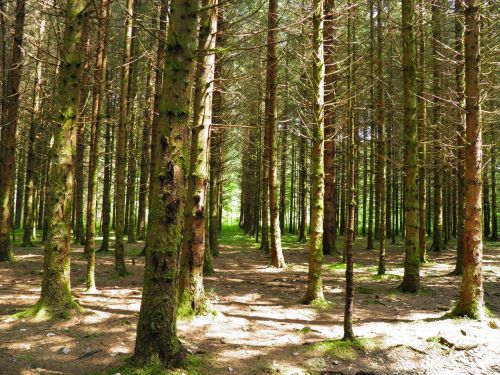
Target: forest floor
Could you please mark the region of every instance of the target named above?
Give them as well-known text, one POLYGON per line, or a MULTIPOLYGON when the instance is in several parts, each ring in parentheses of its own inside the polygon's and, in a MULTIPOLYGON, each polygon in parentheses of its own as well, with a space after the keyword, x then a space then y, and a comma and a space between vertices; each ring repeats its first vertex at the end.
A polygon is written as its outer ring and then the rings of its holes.
MULTIPOLYGON (((421 272, 422 291, 416 295, 400 293, 397 288, 403 273, 403 244, 388 245, 387 260, 387 276, 376 276, 377 250, 366 251, 363 237, 357 240, 354 252, 355 276, 354 330, 359 339, 353 345, 342 341, 344 269, 336 256, 325 256, 324 275, 325 296, 330 303, 326 306, 306 306, 299 303, 305 292, 307 277, 307 246, 296 242, 295 236, 284 236, 283 247, 288 267, 280 270, 269 267, 269 261, 254 242, 235 228, 225 228, 220 239, 221 256, 214 259, 215 274, 206 278, 205 285, 214 313, 204 316, 179 321, 178 328, 181 339, 190 352, 185 367, 171 373, 188 375, 203 374, 494 374, 500 373, 500 248, 498 243, 486 243, 484 258, 485 300, 491 315, 485 322, 476 322, 465 319, 447 319, 443 317, 458 298, 460 278, 448 275, 454 268, 454 252, 452 248, 440 253, 431 253, 421 272)), ((128 245, 127 265, 132 274, 125 278, 115 278, 113 252, 98 255, 97 282, 99 292, 85 295, 85 264, 81 247, 75 247, 72 256, 72 280, 74 296, 87 312, 62 320, 39 322, 12 319, 12 314, 32 306, 39 296, 43 255, 41 246, 27 249, 15 248, 17 263, 0 265, 0 373, 5 375, 16 374, 133 374, 123 363, 133 351, 141 292, 143 258, 137 257, 143 244, 128 245)), ((139 374, 158 374, 154 367, 139 374)))

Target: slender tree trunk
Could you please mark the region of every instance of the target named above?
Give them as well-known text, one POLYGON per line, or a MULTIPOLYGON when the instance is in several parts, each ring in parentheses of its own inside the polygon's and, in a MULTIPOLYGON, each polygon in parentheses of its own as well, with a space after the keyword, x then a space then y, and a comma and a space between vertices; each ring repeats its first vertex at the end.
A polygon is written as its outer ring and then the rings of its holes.
POLYGON ((425 263, 427 258, 426 251, 426 171, 426 119, 427 115, 426 111, 425 86, 425 40, 424 21, 425 5, 424 0, 419 0, 418 35, 418 46, 417 99, 418 133, 419 162, 418 171, 419 214, 419 256, 420 262, 425 263))
MULTIPOLYGON (((152 74, 148 72, 146 83, 146 100, 144 114, 144 120, 142 128, 141 156, 140 169, 139 196, 137 222, 137 231, 136 236, 138 240, 144 240, 146 236, 146 212, 149 178, 149 167, 151 158, 150 155, 151 131, 153 107, 153 98, 152 91, 154 83, 152 74)), ((148 69, 152 70, 153 66, 149 64, 148 69)))
POLYGON ((36 162, 39 155, 35 155, 35 146, 37 131, 37 126, 41 119, 41 97, 43 66, 41 59, 43 50, 42 48, 45 37, 45 28, 46 22, 43 18, 40 23, 38 38, 37 61, 35 70, 36 72, 34 85, 33 106, 33 110, 30 125, 28 140, 28 148, 26 174, 25 189, 23 227, 23 241, 22 246, 27 247, 32 246, 32 241, 35 213, 35 191, 37 183, 36 162))
POLYGON ((374 130, 371 126, 370 147, 370 161, 369 182, 370 186, 369 191, 369 199, 368 222, 367 245, 367 250, 374 250, 373 233, 373 226, 374 204, 374 173, 373 173, 375 165, 374 146, 374 142, 373 138, 374 134, 374 130))
POLYGON ((74 161, 78 112, 81 88, 80 86, 83 67, 83 45, 86 40, 84 33, 88 3, 86 0, 67 1, 64 11, 65 23, 61 48, 62 53, 58 81, 58 87, 54 106, 53 119, 57 124, 53 129, 53 142, 50 154, 51 167, 47 185, 48 189, 46 216, 47 226, 41 294, 40 298, 34 307, 20 314, 21 316, 54 317, 63 316, 69 310, 78 309, 78 304, 72 299, 70 284, 70 256, 72 203, 73 199, 74 161))
POLYGON ((323 301, 322 273, 323 253, 322 249, 323 235, 324 184, 325 173, 324 168, 324 91, 325 69, 323 35, 324 20, 323 22, 324 0, 313 0, 312 6, 313 14, 313 46, 312 87, 312 107, 313 111, 311 159, 311 225, 309 249, 308 287, 303 302, 309 304, 315 301, 323 301))
POLYGON ((419 289, 419 270, 418 231, 418 191, 417 180, 418 158, 418 128, 416 86, 416 48, 414 26, 415 0, 402 0, 402 26, 403 50, 404 120, 405 145, 404 168, 405 175, 404 180, 404 199, 405 235, 405 259, 404 274, 400 289, 404 292, 416 293, 419 289))
POLYGON ((481 195, 482 182, 481 178, 482 160, 482 132, 480 106, 480 87, 479 83, 480 69, 480 2, 476 0, 466 0, 464 4, 465 24, 464 52, 465 58, 465 102, 466 108, 465 161, 465 193, 464 258, 464 265, 460 299, 455 309, 457 315, 467 316, 474 319, 483 319, 485 315, 484 308, 484 298, 482 274, 482 224, 480 219, 482 214, 481 195))
POLYGON ((432 30, 433 36, 432 41, 433 51, 433 115, 434 137, 434 198, 433 221, 433 240, 432 249, 435 251, 441 251, 443 246, 442 241, 443 213, 442 172, 443 173, 442 159, 443 157, 441 141, 441 110, 442 88, 442 43, 443 43, 442 36, 442 0, 432 0, 432 30))
POLYGON ((160 115, 153 148, 154 168, 151 181, 151 196, 156 197, 152 203, 149 223, 143 293, 137 329, 137 337, 133 359, 140 364, 155 359, 168 366, 176 365, 182 358, 182 346, 177 336, 176 328, 178 285, 178 260, 182 245, 182 232, 185 203, 185 180, 186 174, 184 158, 187 148, 192 71, 195 59, 198 4, 198 0, 173 0, 170 5, 170 15, 164 64, 163 85, 160 106, 160 115))
POLYGON ((105 107, 103 103, 105 99, 106 83, 107 60, 106 53, 109 5, 109 0, 101 0, 99 5, 98 16, 97 46, 93 86, 92 120, 91 127, 88 174, 87 197, 86 230, 85 253, 87 257, 87 291, 94 291, 96 287, 95 279, 96 225, 97 185, 97 181, 99 154, 99 136, 101 123, 105 117, 105 107))
POLYGON ((25 0, 16 0, 15 23, 13 30, 12 50, 9 63, 9 69, 7 73, 6 84, 3 88, 4 100, 1 119, 2 120, 0 150, 0 261, 13 261, 14 257, 10 240, 10 233, 12 225, 12 215, 11 202, 13 198, 13 191, 12 191, 16 167, 15 153, 16 145, 16 135, 18 119, 19 105, 19 88, 21 79, 22 61, 23 56, 22 51, 25 15, 25 0))
MULTIPOLYGON (((213 256, 219 256, 219 251, 217 238, 219 233, 218 224, 219 220, 218 209, 218 169, 223 167, 217 162, 222 158, 218 158, 221 153, 221 129, 217 130, 212 125, 209 136, 210 136, 209 145, 210 149, 209 164, 209 216, 208 221, 210 254, 213 256)), ((212 118, 217 122, 221 122, 222 106, 222 93, 221 66, 222 64, 220 56, 215 56, 214 89, 212 101, 212 118)), ((216 44, 218 48, 223 48, 224 44, 223 34, 224 32, 224 18, 222 10, 219 8, 218 15, 217 27, 220 33, 216 39, 216 44)), ((256 229, 258 237, 258 224, 256 229)), ((261 137, 259 135, 259 143, 261 137)))
MULTIPOLYGON (((20 229, 23 213, 23 206, 25 185, 24 184, 26 172, 26 153, 24 148, 22 148, 17 152, 18 156, 17 167, 16 186, 16 192, 14 221, 13 232, 15 235, 15 230, 20 229)), ((22 137, 20 137, 19 141, 21 141, 22 137)))
POLYGON ((306 227, 307 193, 306 185, 307 171, 306 144, 307 140, 302 136, 299 141, 300 145, 299 157, 300 161, 299 184, 299 195, 300 193, 299 201, 300 205, 299 210, 299 235, 298 242, 305 243, 307 239, 306 232, 306 227))
POLYGON ((353 42, 356 40, 355 31, 354 10, 353 5, 349 0, 348 5, 348 41, 349 73, 347 85, 348 98, 348 120, 346 158, 347 165, 346 172, 346 195, 347 211, 344 252, 346 265, 345 282, 345 290, 344 331, 343 340, 352 340, 355 338, 352 325, 353 315, 354 290, 353 281, 353 258, 352 249, 354 241, 355 229, 356 196, 355 177, 355 164, 357 152, 356 135, 355 113, 352 83, 354 71, 355 58, 353 42))
MULTIPOLYGON (((492 228, 491 238, 494 242, 499 240, 498 232, 497 215, 497 204, 496 206, 497 201, 496 182, 496 171, 497 165, 496 161, 497 145, 493 144, 491 151, 491 174, 490 172, 491 180, 491 184, 492 198, 491 196, 492 206, 491 204, 492 228)), ((492 128, 492 139, 497 139, 498 129, 492 128)))
POLYGON ((127 9, 122 72, 121 78, 120 109, 118 127, 117 131, 115 177, 115 215, 116 219, 115 238, 115 268, 118 275, 123 276, 128 274, 125 263, 125 252, 123 239, 125 227, 125 192, 126 180, 125 176, 126 158, 126 145, 128 109, 128 100, 130 92, 130 73, 132 50, 133 16, 134 0, 127 0, 127 9))
POLYGON ((205 212, 208 181, 208 170, 209 134, 212 121, 212 104, 214 83, 216 35, 217 31, 217 10, 218 0, 203 0, 201 5, 203 10, 200 17, 200 26, 198 40, 198 55, 196 63, 193 121, 191 132, 190 167, 188 182, 183 247, 180 264, 179 291, 180 302, 188 304, 189 308, 195 313, 203 313, 206 309, 206 301, 203 283, 203 269, 205 246, 205 237, 206 217, 205 212))
POLYGON ((277 65, 276 46, 278 34, 278 0, 269 0, 268 25, 266 83, 266 107, 265 111, 266 117, 266 125, 268 136, 267 152, 268 162, 270 225, 269 231, 271 247, 271 264, 275 267, 282 268, 286 265, 282 251, 280 226, 278 212, 277 185, 277 130, 278 126, 277 117, 277 65))
POLYGON ((380 208, 379 231, 379 253, 378 274, 381 275, 385 274, 385 261, 386 223, 386 150, 385 127, 384 70, 382 51, 383 53, 382 21, 383 8, 382 5, 382 0, 377 0, 377 77, 377 122, 379 146, 379 153, 378 158, 380 181, 380 208))
POLYGON ((335 116, 334 110, 335 92, 335 51, 334 47, 335 39, 334 13, 335 9, 334 0, 325 0, 324 7, 324 28, 325 32, 324 45, 325 54, 324 93, 325 100, 324 109, 324 135, 325 139, 324 144, 324 210, 323 227, 324 231, 323 236, 323 254, 332 254, 335 250, 335 207, 334 184, 335 179, 334 156, 335 116))
POLYGON ((457 111, 456 126, 457 138, 456 136, 457 148, 457 236, 457 252, 455 268, 452 274, 457 275, 462 275, 463 271, 464 253, 464 240, 465 198, 464 174, 465 170, 464 157, 464 150, 465 146, 464 142, 465 126, 464 99, 464 71, 463 48, 464 27, 463 26, 463 10, 462 1, 455 1, 455 47, 456 61, 455 70, 456 96, 458 109, 457 111))

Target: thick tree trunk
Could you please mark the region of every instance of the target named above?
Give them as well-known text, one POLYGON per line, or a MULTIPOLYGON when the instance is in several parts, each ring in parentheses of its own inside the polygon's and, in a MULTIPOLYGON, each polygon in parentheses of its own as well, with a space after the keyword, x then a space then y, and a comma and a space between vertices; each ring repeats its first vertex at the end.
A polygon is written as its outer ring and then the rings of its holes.
POLYGON ((15 153, 16 145, 16 135, 18 119, 19 103, 19 87, 21 79, 22 59, 23 55, 22 50, 24 30, 25 12, 25 0, 17 0, 15 14, 16 14, 13 32, 12 50, 9 62, 9 69, 7 73, 6 84, 3 88, 4 92, 3 105, 1 117, 0 167, 0 261, 13 261, 13 254, 10 239, 10 235, 12 224, 12 206, 14 179, 16 167, 15 153))
POLYGON ((404 90, 403 94, 404 106, 404 123, 405 143, 404 166, 404 206, 403 210, 405 219, 405 259, 404 274, 400 289, 404 292, 416 293, 419 289, 419 272, 418 227, 418 191, 417 180, 418 158, 418 128, 416 86, 416 48, 414 26, 415 0, 402 0, 402 27, 403 49, 403 80, 404 90))
POLYGON ((186 154, 189 123, 190 98, 192 71, 195 59, 198 4, 198 0, 173 0, 170 5, 170 16, 164 65, 164 74, 158 126, 154 139, 153 170, 151 182, 151 196, 155 197, 151 205, 143 291, 137 331, 134 360, 139 363, 145 363, 151 360, 158 360, 168 366, 176 365, 182 357, 182 347, 176 332, 178 281, 178 260, 182 245, 182 232, 185 202, 185 179, 186 175, 184 155, 186 154))
POLYGON ((480 0, 467 0, 464 2, 465 22, 464 54, 465 58, 465 94, 466 114, 465 155, 465 193, 464 264, 460 299, 454 311, 457 315, 467 316, 474 319, 483 319, 485 315, 482 269, 482 253, 483 247, 481 214, 482 216, 481 197, 482 182, 481 178, 482 160, 482 130, 480 108, 480 87, 479 83, 480 69, 480 0))
POLYGON ((465 17, 465 34, 464 43, 465 65, 465 128, 465 197, 464 266, 460 299, 454 311, 457 315, 467 316, 473 319, 483 319, 485 315, 484 306, 483 278, 482 273, 483 243, 483 236, 480 219, 482 214, 481 198, 482 141, 481 111, 479 82, 480 68, 480 4, 479 0, 466 0, 464 5, 465 17))
POLYGON ((62 53, 60 57, 62 61, 59 72, 57 93, 54 106, 53 119, 57 124, 53 129, 53 142, 50 154, 51 167, 47 185, 48 191, 46 215, 47 225, 47 237, 45 245, 42 285, 40 298, 34 307, 20 314, 22 316, 35 316, 40 318, 64 316, 68 311, 79 307, 72 297, 70 286, 70 257, 72 204, 73 200, 74 163, 77 123, 81 87, 80 86, 83 67, 83 45, 85 41, 84 28, 88 4, 86 0, 68 1, 64 11, 65 17, 65 24, 61 48, 62 53))

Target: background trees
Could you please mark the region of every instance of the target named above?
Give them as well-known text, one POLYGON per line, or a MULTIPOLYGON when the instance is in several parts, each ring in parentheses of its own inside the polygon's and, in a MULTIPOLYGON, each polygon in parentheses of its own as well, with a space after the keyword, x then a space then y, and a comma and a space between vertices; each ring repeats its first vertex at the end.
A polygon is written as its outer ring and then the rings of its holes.
POLYGON ((401 289, 410 292, 419 291, 419 264, 426 261, 426 249, 443 250, 456 245, 456 275, 464 273, 460 313, 480 317, 481 298, 480 256, 483 238, 498 240, 497 215, 498 78, 495 57, 497 20, 493 2, 473 1, 372 0, 366 4, 344 0, 239 2, 134 0, 93 2, 72 0, 54 3, 18 0, 0 3, 1 70, 0 229, 0 261, 12 260, 11 243, 22 229, 24 247, 46 240, 46 262, 41 304, 49 303, 52 311, 73 307, 69 284, 70 241, 84 245, 88 261, 88 289, 94 289, 95 252, 102 237, 101 250, 114 249, 117 276, 127 276, 126 244, 145 239, 146 277, 136 357, 144 360, 157 353, 168 362, 177 354, 176 340, 160 351, 148 341, 162 344, 165 337, 149 325, 161 297, 169 300, 158 319, 174 338, 178 272, 181 263, 181 291, 186 285, 194 311, 203 304, 202 265, 210 273, 210 256, 218 256, 217 235, 225 224, 237 224, 260 243, 274 268, 285 267, 281 238, 286 235, 310 245, 308 302, 322 297, 321 272, 324 254, 336 256, 337 249, 344 249, 340 262, 346 263, 346 338, 352 338, 355 244, 378 249, 378 274, 384 274, 387 244, 405 246, 405 274, 401 289), (481 6, 485 9, 481 30, 477 21, 481 6), (480 67, 479 40, 485 47, 480 67), (183 240, 183 256, 177 262, 183 240))

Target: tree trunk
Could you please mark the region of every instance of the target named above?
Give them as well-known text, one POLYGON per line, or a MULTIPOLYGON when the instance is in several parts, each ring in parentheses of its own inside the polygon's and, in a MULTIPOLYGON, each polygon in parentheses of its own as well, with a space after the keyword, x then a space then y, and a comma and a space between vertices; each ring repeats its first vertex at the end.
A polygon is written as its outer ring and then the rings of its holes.
POLYGON ((64 11, 65 17, 65 25, 62 37, 61 56, 62 62, 59 69, 58 86, 53 115, 53 120, 58 125, 53 127, 53 142, 50 154, 51 167, 47 185, 48 191, 46 215, 47 225, 41 295, 35 306, 19 315, 27 317, 34 316, 40 318, 64 316, 69 310, 78 309, 78 305, 72 298, 70 286, 70 264, 71 220, 73 196, 73 185, 75 169, 74 160, 77 125, 81 87, 80 87, 83 68, 83 45, 86 40, 84 33, 88 3, 86 0, 68 1, 64 11))
POLYGON ((37 60, 35 70, 36 74, 35 76, 33 102, 33 110, 30 125, 28 139, 28 148, 26 172, 24 205, 23 228, 23 238, 22 247, 28 247, 32 246, 32 240, 34 223, 35 209, 35 191, 38 180, 36 170, 37 158, 40 155, 35 155, 35 146, 37 131, 37 126, 41 119, 41 97, 43 66, 41 60, 43 43, 45 39, 45 30, 46 20, 41 19, 38 35, 38 39, 37 60))
POLYGON ((465 196, 464 255, 464 265, 460 299, 454 311, 457 315, 466 316, 475 319, 483 319, 485 315, 483 298, 484 298, 482 274, 482 251, 483 247, 481 221, 482 210, 481 203, 481 194, 482 182, 481 178, 482 160, 482 130, 480 112, 480 88, 479 84, 480 66, 480 2, 476 0, 468 0, 464 1, 465 21, 464 53, 465 57, 465 96, 466 114, 465 155, 465 196))
POLYGON ((22 49, 24 32, 25 10, 25 0, 16 0, 16 11, 15 24, 13 30, 12 50, 9 65, 9 69, 7 73, 6 84, 3 88, 4 99, 1 118, 0 167, 0 261, 13 261, 14 257, 10 240, 10 235, 12 223, 12 218, 11 201, 13 197, 13 191, 12 191, 16 166, 15 154, 16 144, 16 135, 18 119, 19 105, 19 89, 21 77, 22 63, 23 54, 22 49))
POLYGON ((277 117, 277 65, 276 46, 278 35, 278 0, 269 0, 268 25, 266 83, 266 107, 265 111, 266 117, 266 125, 268 133, 268 143, 267 147, 268 157, 269 196, 270 226, 269 231, 271 246, 271 264, 275 267, 282 268, 286 265, 282 251, 280 226, 278 213, 277 182, 277 130, 278 126, 277 117))
POLYGON ((200 26, 198 38, 198 55, 196 63, 193 121, 191 133, 190 166, 187 195, 183 245, 180 264, 179 289, 180 303, 186 304, 196 314, 206 312, 206 301, 203 283, 203 267, 204 261, 206 216, 205 212, 208 180, 208 172, 209 134, 212 121, 212 104, 214 83, 216 35, 217 31, 217 12, 218 0, 203 0, 201 5, 203 10, 200 17, 200 26))
POLYGON ((379 145, 378 166, 380 178, 380 208, 379 231, 379 252, 378 275, 385 275, 385 261, 386 223, 386 155, 385 122, 384 73, 383 58, 382 54, 383 50, 382 25, 382 15, 383 9, 382 4, 382 0, 377 0, 377 65, 377 117, 378 139, 379 145))
POLYGON ((335 250, 335 207, 334 184, 336 173, 334 166, 334 153, 335 121, 334 104, 335 98, 335 48, 334 50, 335 37, 334 10, 335 12, 334 0, 326 0, 324 6, 324 27, 325 41, 324 45, 325 53, 324 94, 325 98, 324 111, 324 189, 323 248, 323 254, 333 254, 335 250))
POLYGON ((323 236, 324 185, 325 174, 324 169, 324 99, 325 69, 323 35, 323 29, 324 23, 323 19, 324 5, 323 0, 313 0, 312 6, 313 14, 313 53, 312 80, 312 108, 313 112, 312 125, 311 170, 311 220, 308 279, 308 287, 303 302, 307 304, 324 301, 322 282, 322 274, 323 252, 322 248, 323 236))
POLYGON ((344 328, 343 340, 354 340, 354 336, 352 324, 353 316, 354 286, 353 285, 353 258, 352 249, 354 241, 355 227, 356 198, 355 175, 355 163, 357 151, 356 136, 355 112, 353 95, 352 80, 354 72, 355 56, 354 42, 356 41, 355 31, 354 10, 353 5, 349 0, 348 5, 348 26, 347 36, 349 64, 347 88, 348 98, 348 120, 346 156, 346 196, 347 210, 344 251, 346 265, 345 280, 345 298, 343 329, 344 328))
POLYGON ((99 137, 101 123, 106 116, 103 103, 105 99, 107 62, 106 53, 109 5, 109 0, 101 0, 99 5, 98 16, 97 46, 93 86, 92 120, 91 127, 88 174, 87 197, 86 228, 85 253, 87 257, 87 291, 93 291, 96 289, 95 276, 95 257, 96 245, 95 241, 96 229, 97 180, 99 155, 99 137))
POLYGON ((401 291, 415 293, 419 290, 419 274, 418 227, 418 192, 417 179, 418 157, 418 129, 416 88, 416 48, 414 26, 415 0, 402 0, 402 27, 403 49, 403 80, 404 90, 403 94, 404 106, 404 132, 405 140, 404 173, 404 206, 403 210, 405 220, 405 260, 403 281, 400 286, 401 291))
POLYGON ((443 78, 442 69, 442 44, 444 43, 442 39, 442 0, 432 0, 432 32, 433 36, 432 41, 433 53, 432 57, 433 61, 433 115, 434 137, 434 193, 433 226, 433 243, 431 248, 435 251, 441 251, 443 246, 442 243, 443 207, 442 178, 443 169, 442 162, 443 157, 441 141, 441 116, 442 82, 443 78))
POLYGON ((115 268, 118 275, 123 276, 128 274, 125 263, 125 252, 123 239, 125 227, 125 195, 126 179, 125 179, 127 132, 128 105, 130 78, 130 74, 132 51, 133 18, 134 0, 127 0, 127 9, 123 56, 123 62, 121 79, 120 108, 118 127, 117 131, 115 177, 115 215, 116 219, 115 238, 115 268))
POLYGON ((164 74, 158 126, 154 139, 153 170, 151 182, 151 196, 156 197, 151 204, 143 292, 137 330, 137 336, 133 358, 136 362, 144 364, 151 360, 158 360, 167 366, 178 364, 182 358, 182 346, 176 334, 178 279, 178 256, 182 246, 182 232, 185 202, 185 179, 186 175, 184 155, 187 151, 187 135, 189 117, 192 70, 195 62, 198 0, 173 0, 170 5, 170 16, 164 65, 164 74))
POLYGON ((455 269, 451 274, 458 275, 462 275, 464 264, 464 229, 465 207, 464 171, 465 167, 464 160, 464 149, 465 145, 463 139, 465 133, 464 92, 464 75, 463 44, 464 31, 463 22, 463 7, 461 1, 455 1, 455 51, 456 57, 455 74, 455 78, 457 101, 458 108, 456 121, 457 141, 457 256, 455 264, 455 269))
POLYGON ((419 0, 418 35, 419 44, 418 51, 417 105, 418 127, 418 145, 419 151, 418 182, 419 204, 419 256, 420 262, 425 263, 427 258, 426 251, 426 186, 426 119, 427 115, 426 111, 425 86, 425 40, 424 21, 425 5, 424 0, 419 0))

